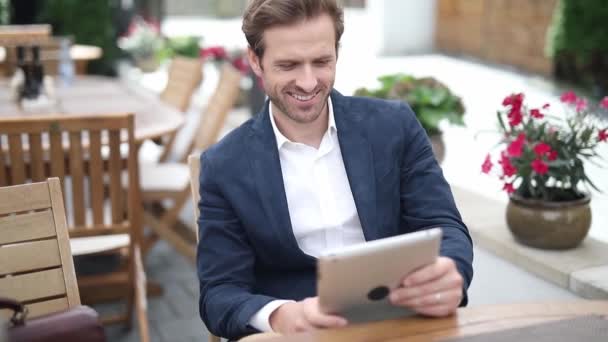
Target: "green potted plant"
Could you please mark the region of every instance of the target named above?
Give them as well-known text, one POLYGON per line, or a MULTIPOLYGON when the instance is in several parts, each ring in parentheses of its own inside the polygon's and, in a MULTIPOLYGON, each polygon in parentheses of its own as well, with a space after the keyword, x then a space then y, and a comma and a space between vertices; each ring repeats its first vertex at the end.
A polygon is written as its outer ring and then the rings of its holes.
POLYGON ((143 18, 136 16, 130 25, 127 33, 118 39, 118 46, 122 49, 130 54, 136 64, 141 70, 146 72, 156 70, 160 64, 156 54, 163 48, 164 44, 158 25, 144 20, 143 18))
POLYGON ((169 59, 175 56, 181 56, 191 58, 199 58, 201 46, 201 42, 202 38, 194 36, 182 36, 178 37, 165 38, 164 45, 157 53, 157 58, 161 61, 169 59))
MULTIPOLYGON (((507 225, 518 242, 535 247, 553 249, 571 248, 577 246, 586 236, 590 227, 591 217, 589 189, 593 188, 599 191, 585 172, 584 160, 594 160, 598 156, 596 149, 600 143, 608 142, 608 128, 599 129, 598 120, 591 113, 587 100, 578 97, 573 91, 562 94, 561 100, 565 107, 564 117, 551 115, 549 103, 539 107, 529 107, 524 104, 524 95, 520 93, 507 96, 502 103, 503 108, 497 112, 500 131, 503 137, 500 146, 503 148, 497 161, 500 170, 495 170, 491 155, 487 155, 482 165, 482 172, 488 174, 493 173, 504 182, 503 188, 510 196, 506 214, 507 225)), ((608 110, 608 96, 600 102, 599 110, 608 110)))
POLYGON ((452 124, 464 126, 463 116, 465 111, 461 98, 453 94, 447 86, 432 77, 417 78, 413 76, 401 73, 379 76, 380 87, 376 89, 359 88, 355 92, 355 96, 366 96, 387 99, 401 100, 407 102, 415 113, 422 126, 431 140, 435 156, 440 163, 443 159, 445 154, 445 146, 442 137, 442 133, 439 126, 442 121, 446 120, 452 124))

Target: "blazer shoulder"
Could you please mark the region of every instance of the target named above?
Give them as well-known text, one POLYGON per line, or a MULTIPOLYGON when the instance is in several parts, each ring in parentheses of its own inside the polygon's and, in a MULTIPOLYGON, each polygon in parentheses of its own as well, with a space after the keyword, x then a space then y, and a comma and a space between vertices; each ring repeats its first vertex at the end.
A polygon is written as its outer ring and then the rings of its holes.
POLYGON ((360 120, 364 122, 375 123, 375 125, 394 125, 398 127, 409 126, 417 122, 416 116, 410 107, 406 102, 398 100, 389 100, 367 97, 358 97, 354 96, 348 98, 350 111, 360 120))
POLYGON ((203 154, 207 162, 211 162, 215 165, 220 166, 226 163, 232 163, 236 160, 240 160, 250 138, 251 127, 253 123, 253 118, 251 118, 247 121, 231 131, 216 143, 209 147, 203 154))

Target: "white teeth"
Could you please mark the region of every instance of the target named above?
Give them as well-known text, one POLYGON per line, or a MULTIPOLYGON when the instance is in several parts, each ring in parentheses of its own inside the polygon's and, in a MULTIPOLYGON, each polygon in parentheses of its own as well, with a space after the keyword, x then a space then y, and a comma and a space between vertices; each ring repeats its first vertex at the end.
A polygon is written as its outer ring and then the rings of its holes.
POLYGON ((315 94, 310 94, 312 95, 305 96, 294 94, 292 94, 293 97, 300 101, 307 101, 313 98, 315 94))

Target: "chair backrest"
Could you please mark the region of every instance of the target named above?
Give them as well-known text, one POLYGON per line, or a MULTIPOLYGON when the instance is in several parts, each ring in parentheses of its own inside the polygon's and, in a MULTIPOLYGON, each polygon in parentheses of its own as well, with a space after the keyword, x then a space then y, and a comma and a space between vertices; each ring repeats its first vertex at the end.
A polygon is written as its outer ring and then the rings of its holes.
MULTIPOLYGON (((197 154, 193 154, 188 156, 188 162, 190 173, 190 181, 192 197, 194 204, 195 223, 195 227, 198 226, 197 222, 200 215, 198 204, 200 200, 199 186, 200 166, 200 158, 197 154)), ((199 238, 198 233, 198 229, 195 229, 197 242, 199 238)))
POLYGON ((52 28, 50 24, 36 24, 32 25, 0 25, 0 46, 3 46, 7 44, 35 43, 45 39, 51 36, 52 28))
MULTIPOLYGON (((71 39, 67 37, 51 37, 51 26, 43 24, 41 25, 0 25, 0 46, 4 46, 6 55, 5 58, 4 72, 6 76, 11 76, 17 66, 17 46, 23 46, 27 48, 35 45, 40 48, 40 61, 43 65, 45 74, 54 75, 58 74, 58 69, 61 39, 71 39)), ((26 50, 26 60, 31 60, 32 56, 31 51, 26 50)))
POLYGON ((168 81, 166 86, 160 95, 161 100, 178 109, 183 112, 188 109, 192 95, 200 84, 203 78, 202 70, 203 62, 199 59, 188 58, 179 56, 173 58, 170 65, 168 75, 168 81))
POLYGON ((186 157, 194 152, 203 151, 216 142, 225 123, 228 114, 235 104, 238 98, 240 91, 240 83, 242 75, 238 70, 228 63, 224 63, 222 67, 217 87, 209 100, 208 104, 202 115, 198 128, 192 143, 185 156, 186 157))
POLYGON ((28 317, 34 317, 80 305, 79 294, 70 247, 60 182, 58 178, 52 178, 44 182, 4 187, 0 188, 0 296, 13 298, 26 303, 29 311, 28 317))
MULTIPOLYGON (((192 198, 194 202, 195 226, 198 227, 198 223, 197 222, 200 215, 198 204, 200 198, 199 187, 200 165, 200 160, 199 155, 193 154, 188 156, 187 161, 189 166, 190 174, 190 182, 191 188, 192 198)), ((220 337, 214 335, 210 333, 209 335, 208 342, 219 342, 221 341, 220 337)), ((196 233, 196 239, 198 244, 199 238, 198 229, 195 229, 196 233)))
POLYGON ((44 180, 48 177, 60 177, 63 186, 66 203, 70 236, 75 237, 129 233, 134 242, 140 240, 141 218, 138 169, 134 132, 134 114, 109 114, 94 116, 70 116, 62 115, 54 116, 24 117, 16 119, 0 119, 0 186, 13 185, 44 180))

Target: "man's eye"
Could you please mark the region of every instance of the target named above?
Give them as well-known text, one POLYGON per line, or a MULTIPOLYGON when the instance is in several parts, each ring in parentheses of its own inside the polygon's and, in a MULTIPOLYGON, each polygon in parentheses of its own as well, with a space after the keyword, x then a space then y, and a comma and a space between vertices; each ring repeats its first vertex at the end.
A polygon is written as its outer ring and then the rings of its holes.
POLYGON ((278 67, 282 70, 290 70, 294 68, 295 66, 295 64, 279 64, 278 67))
POLYGON ((315 64, 319 66, 324 66, 328 64, 329 62, 329 60, 319 60, 321 61, 316 61, 315 64))

